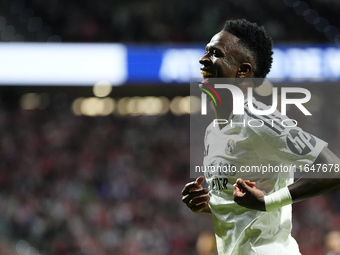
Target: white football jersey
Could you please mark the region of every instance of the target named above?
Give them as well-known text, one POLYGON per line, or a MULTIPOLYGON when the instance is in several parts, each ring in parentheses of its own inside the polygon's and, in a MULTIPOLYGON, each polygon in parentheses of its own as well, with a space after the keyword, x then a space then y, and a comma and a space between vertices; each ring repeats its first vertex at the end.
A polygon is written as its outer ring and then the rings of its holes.
MULTIPOLYGON (((205 148, 204 167, 206 168, 205 177, 209 186, 210 206, 213 217, 213 221, 219 255, 245 255, 286 254, 295 255, 300 254, 297 243, 291 236, 292 225, 291 220, 291 205, 268 212, 247 209, 236 204, 233 200, 233 185, 238 177, 256 182, 256 187, 260 189, 266 194, 272 193, 293 183, 292 171, 284 171, 284 169, 292 170, 293 167, 313 163, 321 151, 327 144, 323 141, 303 131, 285 116, 276 111, 270 115, 261 116, 252 114, 246 102, 244 115, 231 115, 226 126, 220 130, 213 122, 208 126, 205 136, 205 148), (267 172, 271 166, 273 172, 269 173, 255 172, 255 167, 259 168, 267 165, 267 172), (280 170, 276 173, 273 169, 280 170)), ((265 105, 253 99, 253 106, 258 109, 269 109, 265 105)))

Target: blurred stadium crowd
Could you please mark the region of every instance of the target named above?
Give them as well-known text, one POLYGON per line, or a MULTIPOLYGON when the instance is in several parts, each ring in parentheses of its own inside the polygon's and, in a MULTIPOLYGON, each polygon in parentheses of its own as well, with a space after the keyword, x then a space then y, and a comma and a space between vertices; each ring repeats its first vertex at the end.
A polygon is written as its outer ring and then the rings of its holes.
POLYGON ((180 192, 185 181, 189 179, 188 166, 189 162, 188 116, 176 117, 169 115, 162 117, 128 118, 109 117, 93 118, 73 116, 70 110, 37 110, 31 111, 19 110, 8 112, 1 108, 0 117, 1 164, 0 169, 0 234, 2 239, 23 240, 43 254, 65 255, 70 254, 135 254, 194 254, 195 242, 199 233, 197 229, 211 229, 208 218, 198 221, 198 215, 191 214, 181 203, 180 192))
MULTIPOLYGON (((181 201, 180 191, 185 183, 189 181, 189 115, 176 116, 170 113, 162 116, 146 116, 132 117, 113 115, 102 117, 76 116, 72 114, 70 102, 60 107, 50 105, 46 109, 24 110, 17 105, 8 106, 4 101, 0 105, 0 254, 18 255, 94 255, 116 254, 123 255, 210 255, 213 246, 206 252, 202 251, 202 246, 207 247, 209 238, 201 240, 213 232, 210 215, 191 213, 181 201), (31 247, 31 251, 27 253, 27 247, 31 247)), ((315 255, 325 254, 324 239, 326 233, 332 230, 340 230, 340 208, 339 204, 340 190, 338 189, 331 193, 294 205, 293 235, 299 242, 302 254, 315 255)), ((339 156, 340 120, 333 117, 340 107, 335 93, 316 90, 311 93, 316 96, 308 108, 313 110, 314 122, 301 122, 303 128, 330 142, 330 146, 339 156), (319 110, 323 110, 329 114, 320 114, 319 110), (326 99, 333 103, 325 105, 326 99)), ((292 114, 291 118, 298 119, 302 116, 292 114)))
MULTIPOLYGON (((180 42, 201 42, 205 43, 211 38, 212 34, 218 30, 226 19, 241 18, 246 17, 250 20, 264 25, 271 36, 277 41, 303 41, 313 40, 328 41, 325 37, 308 24, 281 0, 271 1, 267 0, 249 1, 227 1, 219 0, 213 3, 201 0, 178 1, 159 1, 155 0, 141 1, 132 0, 126 1, 110 1, 106 0, 96 1, 54 1, 32 0, 28 4, 51 24, 66 41, 103 41, 163 43, 180 42), (295 23, 304 23, 298 29, 295 23)), ((331 22, 338 22, 337 12, 325 7, 323 1, 313 1, 313 6, 326 15, 331 22)), ((285 1, 289 4, 295 1, 285 1)))
MULTIPOLYGON (((4 38, 8 40, 40 41, 91 42, 155 43, 206 43, 215 32, 219 30, 226 19, 246 18, 253 22, 257 22, 265 27, 276 43, 295 42, 328 43, 335 40, 340 41, 338 14, 339 1, 333 0, 315 0, 306 2, 298 0, 259 0, 255 1, 235 0, 229 1, 217 0, 212 3, 203 0, 169 1, 159 1, 155 0, 139 1, 135 0, 119 1, 102 0, 98 1, 80 0, 26 0, 1 0, 0 6, 3 14, 7 13, 8 21, 24 36, 14 37, 13 28, 6 30, 4 38), (62 38, 56 38, 57 34, 62 38), (26 24, 29 31, 25 28, 26 24)), ((0 19, 0 31, 3 25, 0 19)))

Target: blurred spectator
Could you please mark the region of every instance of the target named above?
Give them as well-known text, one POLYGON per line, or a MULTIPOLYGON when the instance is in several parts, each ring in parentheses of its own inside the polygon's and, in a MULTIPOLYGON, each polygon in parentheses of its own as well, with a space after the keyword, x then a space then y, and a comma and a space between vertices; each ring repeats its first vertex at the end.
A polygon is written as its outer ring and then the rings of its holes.
POLYGON ((340 253, 340 231, 332 231, 326 235, 325 240, 325 246, 327 253, 326 255, 339 255, 340 253))
POLYGON ((212 255, 217 254, 216 241, 214 233, 205 231, 199 235, 196 245, 196 247, 198 255, 212 255))

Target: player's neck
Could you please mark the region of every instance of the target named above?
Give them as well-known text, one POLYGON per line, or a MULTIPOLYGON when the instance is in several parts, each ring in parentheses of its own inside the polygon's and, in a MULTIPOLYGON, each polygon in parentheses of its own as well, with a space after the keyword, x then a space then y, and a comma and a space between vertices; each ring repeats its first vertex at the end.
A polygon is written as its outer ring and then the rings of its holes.
MULTIPOLYGON (((222 101, 221 105, 217 104, 215 106, 215 114, 217 119, 221 119, 228 120, 228 122, 226 123, 229 123, 229 118, 231 114, 233 111, 233 103, 234 97, 232 93, 228 90, 224 90, 223 92, 220 92, 221 101, 222 101)), ((236 86, 242 91, 244 97, 244 101, 247 97, 247 91, 248 87, 254 87, 254 85, 251 79, 243 79, 242 82, 237 84, 236 86)), ((220 124, 219 125, 220 130, 221 129, 228 124, 220 124)))
MULTIPOLYGON (((219 128, 221 129, 223 128, 230 123, 231 117, 232 119, 233 107, 233 98, 231 97, 225 97, 227 98, 222 98, 222 102, 226 102, 222 105, 218 105, 218 104, 214 107, 215 111, 215 115, 216 119, 220 119, 227 120, 226 122, 221 121, 221 123, 227 123, 225 124, 219 124, 219 128)), ((247 97, 247 95, 245 92, 244 97, 245 95, 244 101, 247 97)))
MULTIPOLYGON (((232 113, 232 103, 231 105, 229 101, 228 103, 223 105, 224 106, 219 106, 215 107, 215 113, 216 119, 224 119, 229 121, 230 114, 232 113)), ((228 124, 219 124, 219 129, 221 129, 227 125, 228 124)))

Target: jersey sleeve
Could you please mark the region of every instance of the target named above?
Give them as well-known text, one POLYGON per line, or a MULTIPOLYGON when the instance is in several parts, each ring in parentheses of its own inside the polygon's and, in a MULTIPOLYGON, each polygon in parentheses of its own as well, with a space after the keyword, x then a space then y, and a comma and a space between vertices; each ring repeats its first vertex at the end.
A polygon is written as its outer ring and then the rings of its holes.
POLYGON ((259 148, 258 152, 261 156, 273 161, 280 162, 287 164, 313 164, 315 160, 323 149, 328 144, 320 139, 304 131, 300 128, 294 125, 296 124, 284 116, 280 116, 274 121, 266 121, 266 125, 260 128, 251 128, 254 133, 259 137, 259 140, 254 140, 263 142, 263 146, 259 148))

